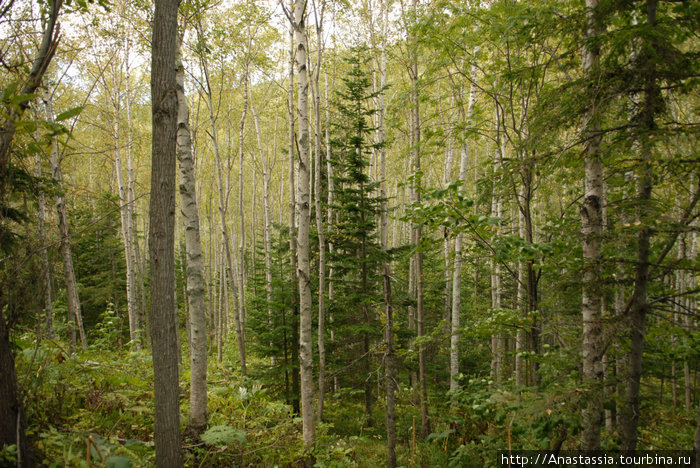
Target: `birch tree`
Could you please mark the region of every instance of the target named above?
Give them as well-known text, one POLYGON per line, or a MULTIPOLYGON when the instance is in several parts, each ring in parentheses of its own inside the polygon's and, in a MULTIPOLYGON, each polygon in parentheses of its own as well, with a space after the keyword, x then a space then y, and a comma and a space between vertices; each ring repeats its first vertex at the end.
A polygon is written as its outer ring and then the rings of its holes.
POLYGON ((582 351, 583 357, 583 379, 588 386, 586 402, 582 412, 583 423, 582 450, 598 450, 600 446, 600 435, 603 414, 601 385, 603 369, 602 364, 601 293, 600 289, 601 277, 601 252, 603 185, 603 169, 600 151, 602 140, 598 97, 596 93, 595 84, 598 80, 599 51, 593 42, 602 31, 597 16, 598 0, 586 0, 586 27, 582 61, 583 71, 590 84, 589 108, 584 125, 584 137, 587 142, 584 150, 585 176, 585 191, 583 203, 580 208, 583 240, 583 257, 584 261, 582 305, 583 333, 582 351))
POLYGON ((297 110, 299 134, 298 138, 299 158, 299 175, 297 204, 299 215, 299 224, 297 232, 297 248, 299 285, 300 331, 299 335, 301 380, 301 407, 303 423, 303 439, 307 447, 311 447, 315 439, 313 395, 312 326, 311 313, 311 291, 310 282, 309 241, 310 208, 309 187, 310 181, 308 101, 309 87, 307 64, 306 0, 295 0, 294 9, 294 23, 296 50, 296 64, 298 79, 298 106, 297 110))
MULTIPOLYGON (((461 278, 463 261, 462 254, 464 239, 463 233, 459 232, 455 241, 454 252, 454 263, 452 280, 451 321, 450 346, 450 390, 454 392, 458 387, 457 377, 459 373, 459 354, 461 299, 461 278)), ((466 191, 468 162, 470 147, 469 140, 465 140, 461 152, 459 178, 460 182, 459 193, 464 195, 466 191)), ((470 124, 473 116, 476 94, 476 84, 477 64, 475 63, 471 66, 470 78, 471 82, 466 113, 466 123, 470 124)), ((473 54, 475 61, 479 47, 475 47, 473 54)))
MULTIPOLYGON (((237 288, 235 274, 236 268, 233 255, 231 251, 231 242, 227 221, 227 192, 224 187, 223 173, 216 122, 211 84, 207 59, 203 51, 199 56, 204 81, 201 85, 205 97, 210 123, 210 132, 215 158, 220 220, 220 226, 222 237, 222 248, 224 249, 226 264, 228 271, 227 277, 229 284, 230 290, 235 292, 237 288)), ((237 306, 234 310, 234 319, 241 370, 244 376, 246 372, 245 341, 241 319, 241 310, 237 306)), ((197 24, 197 31, 199 42, 204 41, 204 32, 200 17, 197 24)), ((240 295, 244 293, 239 290, 240 295)))
POLYGON ((205 291, 203 273, 203 264, 198 207, 196 192, 196 180, 189 124, 189 111, 184 88, 184 67, 179 60, 177 71, 178 124, 177 137, 177 151, 180 173, 180 188, 182 220, 185 226, 186 272, 187 278, 186 282, 190 329, 190 377, 190 414, 189 429, 196 435, 204 430, 207 422, 207 343, 205 291))

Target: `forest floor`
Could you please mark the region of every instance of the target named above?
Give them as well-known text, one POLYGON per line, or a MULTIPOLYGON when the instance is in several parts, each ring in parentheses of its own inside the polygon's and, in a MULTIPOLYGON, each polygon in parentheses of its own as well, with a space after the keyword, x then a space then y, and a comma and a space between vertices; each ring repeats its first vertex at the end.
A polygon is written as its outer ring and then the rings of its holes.
MULTIPOLYGON (((154 466, 152 368, 151 355, 145 351, 111 351, 107 343, 98 340, 86 351, 69 356, 63 343, 44 339, 37 344, 34 333, 25 333, 14 342, 19 348, 17 369, 30 428, 29 433, 38 448, 43 465, 51 467, 105 466, 118 468, 154 466)), ((521 395, 520 402, 514 392, 489 390, 489 381, 481 379, 468 381, 457 409, 433 405, 431 416, 433 433, 424 441, 419 441, 420 414, 407 387, 398 391, 397 454, 399 466, 494 466, 496 451, 512 449, 550 449, 557 444, 566 449, 577 449, 577 388, 570 386, 554 385, 545 393, 521 395)), ((232 347, 226 351, 223 364, 210 360, 208 379, 209 428, 199 440, 183 440, 186 467, 258 466, 298 466, 304 454, 300 420, 280 395, 275 395, 253 374, 270 363, 252 360, 249 364, 252 376, 242 377, 237 370, 232 347)), ((384 467, 386 454, 383 399, 377 399, 373 414, 374 425, 368 427, 363 412, 361 391, 347 389, 326 398, 324 422, 317 426, 316 467, 384 467)), ((683 411, 655 403, 652 415, 641 428, 640 440, 645 449, 678 449, 692 446, 692 418, 683 411)), ((189 408, 189 367, 184 361, 181 374, 181 428, 184 434, 189 408)), ((446 400, 444 395, 434 395, 434 400, 446 400)))

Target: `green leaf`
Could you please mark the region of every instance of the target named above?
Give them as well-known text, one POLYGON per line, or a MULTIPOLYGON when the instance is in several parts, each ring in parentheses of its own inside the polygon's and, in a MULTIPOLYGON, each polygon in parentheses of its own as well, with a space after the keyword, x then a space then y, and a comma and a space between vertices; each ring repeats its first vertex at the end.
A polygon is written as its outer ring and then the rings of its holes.
POLYGON ((455 431, 452 429, 448 429, 441 433, 430 433, 426 439, 428 441, 434 440, 439 441, 443 440, 449 437, 455 431))
POLYGON ((84 107, 83 106, 79 106, 74 108, 73 108, 63 112, 56 116, 55 121, 58 122, 66 120, 71 118, 81 113, 84 107))
POLYGON ((110 468, 132 468, 132 463, 130 458, 123 456, 111 456, 105 459, 105 464, 110 468))
POLYGON ((235 441, 242 443, 246 442, 246 435, 245 431, 237 429, 232 426, 222 425, 212 427, 201 435, 201 440, 210 445, 227 445, 235 441))
POLYGON ((12 82, 5 87, 0 95, 0 99, 4 102, 8 100, 9 100, 10 96, 15 93, 18 87, 19 83, 17 82, 12 82))
POLYGON ((21 93, 11 97, 9 100, 9 104, 12 105, 16 106, 25 102, 27 102, 35 98, 37 96, 34 94, 29 94, 21 93))

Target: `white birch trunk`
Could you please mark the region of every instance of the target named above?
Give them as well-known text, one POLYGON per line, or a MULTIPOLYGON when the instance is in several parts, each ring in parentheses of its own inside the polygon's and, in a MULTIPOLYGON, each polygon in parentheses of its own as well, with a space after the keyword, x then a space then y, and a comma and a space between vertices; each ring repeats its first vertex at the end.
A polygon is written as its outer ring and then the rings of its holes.
POLYGON ((144 284, 144 276, 140 254, 136 216, 136 199, 133 154, 132 102, 130 81, 131 77, 129 60, 130 54, 130 39, 125 37, 125 78, 126 94, 125 98, 127 133, 126 155, 127 161, 127 182, 126 186, 127 218, 128 223, 127 234, 129 239, 131 258, 131 270, 130 275, 132 279, 133 293, 133 307, 137 332, 136 348, 141 349, 143 337, 142 326, 143 314, 146 309, 146 298, 144 284))
POLYGON ((310 172, 309 149, 309 127, 308 104, 309 83, 307 65, 307 40, 305 7, 307 0, 295 0, 294 15, 294 22, 296 49, 296 60, 298 80, 298 106, 297 110, 299 134, 298 140, 299 156, 299 166, 298 197, 297 204, 299 216, 297 239, 298 274, 299 280, 300 334, 301 404, 304 443, 309 448, 313 445, 315 438, 313 394, 312 328, 309 250, 310 202, 309 196, 310 172))
MULTIPOLYGON (((450 390, 454 392, 458 389, 457 377, 459 373, 459 355, 461 292, 462 255, 463 243, 463 234, 459 233, 455 241, 454 254, 454 263, 452 283, 451 318, 450 349, 450 390)), ((461 154, 459 180, 462 181, 458 192, 463 195, 466 193, 468 160, 470 148, 470 141, 466 139, 461 154)), ((477 67, 475 63, 470 70, 471 80, 470 90, 467 108, 466 121, 469 125, 473 116, 474 108, 476 97, 476 81, 477 67)), ((474 50, 474 57, 478 51, 478 46, 474 50)))
MULTIPOLYGON (((582 309, 583 331, 582 351, 583 357, 583 377, 587 392, 586 401, 582 410, 583 427, 582 436, 582 450, 598 450, 600 446, 600 434, 602 425, 603 409, 602 393, 600 387, 603 378, 602 357, 602 328, 600 312, 601 304, 601 273, 600 269, 602 224, 603 170, 600 152, 601 139, 598 105, 593 95, 584 126, 584 134, 588 140, 584 153, 585 179, 585 188, 584 201, 580 208, 582 224, 584 269, 582 281, 582 309)), ((595 80, 599 61, 599 51, 593 46, 584 43, 582 62, 584 75, 590 80, 595 80)), ((586 0, 586 37, 590 39, 598 36, 601 32, 594 11, 598 6, 598 0, 586 0)))
POLYGON ((203 262, 198 209, 196 197, 196 180, 189 125, 189 112, 184 87, 184 69, 180 61, 177 72, 178 122, 177 151, 180 173, 180 182, 181 210, 185 231, 186 267, 187 282, 186 282, 190 329, 190 349, 191 367, 190 390, 190 415, 189 428, 197 435, 206 428, 207 420, 207 341, 205 291, 203 275, 203 262))

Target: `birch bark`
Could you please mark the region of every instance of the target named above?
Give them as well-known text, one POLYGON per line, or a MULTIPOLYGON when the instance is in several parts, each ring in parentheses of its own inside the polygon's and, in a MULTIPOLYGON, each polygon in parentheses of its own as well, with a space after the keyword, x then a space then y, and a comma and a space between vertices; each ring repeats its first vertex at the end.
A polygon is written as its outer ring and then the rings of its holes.
POLYGON ((309 193, 310 179, 308 98, 309 86, 307 64, 306 0, 295 0, 294 11, 294 22, 296 49, 296 61, 298 80, 298 106, 297 110, 299 133, 298 141, 299 157, 298 205, 299 221, 297 237, 298 276, 299 282, 300 330, 299 340, 300 352, 301 386, 301 408, 303 423, 303 437, 305 445, 310 449, 315 439, 313 392, 311 296, 310 279, 309 243, 310 205, 309 193))
MULTIPOLYGON (((602 332, 600 311, 601 255, 603 176, 603 169, 600 151, 602 139, 600 132, 600 119, 596 95, 592 92, 590 105, 584 126, 584 132, 587 142, 584 152, 585 180, 585 190, 584 201, 580 208, 582 225, 584 270, 583 274, 582 297, 583 340, 582 344, 583 364, 583 378, 587 388, 587 393, 582 411, 583 426, 582 437, 582 450, 598 450, 600 446, 600 436, 603 414, 602 393, 600 387, 603 375, 601 344, 602 332)), ((594 82, 599 62, 599 50, 589 42, 601 33, 595 10, 598 6, 598 0, 586 0, 586 37, 590 40, 584 44, 582 62, 584 75, 590 80, 594 82)))
POLYGON ((191 360, 190 395, 190 413, 189 430, 198 435, 206 428, 207 418, 207 341, 205 291, 203 275, 203 263, 198 206, 196 196, 196 181, 189 122, 189 113, 184 86, 184 69, 181 61, 177 67, 178 126, 177 133, 177 153, 180 171, 180 189, 182 219, 185 226, 186 271, 187 279, 186 283, 190 328, 190 356, 191 360))

